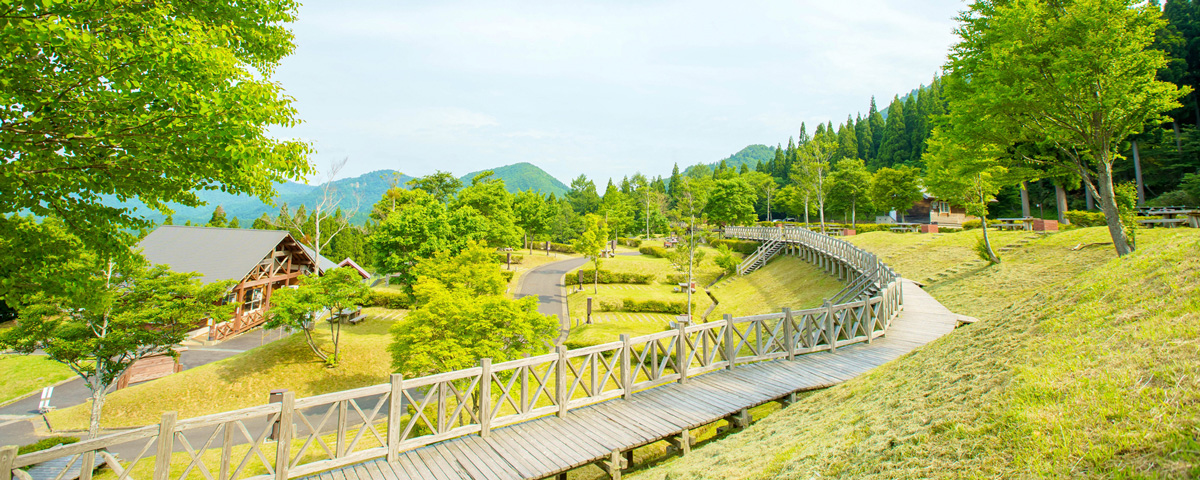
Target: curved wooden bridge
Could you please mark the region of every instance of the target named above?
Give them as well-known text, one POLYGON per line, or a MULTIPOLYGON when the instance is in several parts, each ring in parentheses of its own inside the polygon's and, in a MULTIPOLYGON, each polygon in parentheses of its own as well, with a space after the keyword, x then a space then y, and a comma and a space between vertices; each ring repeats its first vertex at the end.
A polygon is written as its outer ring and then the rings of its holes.
MULTIPOLYGON (((833 386, 896 358, 953 330, 958 317, 870 254, 842 240, 799 229, 729 227, 726 236, 784 244, 782 254, 796 255, 845 280, 849 289, 838 296, 852 300, 811 309, 718 320, 591 347, 496 364, 484 359, 478 367, 414 379, 393 375, 391 383, 300 399, 287 395, 278 403, 175 422, 174 413, 168 413, 161 424, 16 457, 11 449, 0 451, 0 480, 29 477, 18 468, 64 457, 73 465, 120 464, 116 480, 168 480, 190 478, 217 480, 312 477, 319 480, 448 479, 473 478, 532 479, 559 475, 583 465, 598 464, 617 479, 626 463, 623 453, 665 438, 686 455, 691 445, 689 430, 724 419, 737 428, 748 423, 747 409, 771 401, 791 402, 797 392, 833 386), (136 458, 114 459, 103 448, 133 442, 144 445, 136 458)), ((82 480, 90 480, 90 468, 83 468, 82 480)))

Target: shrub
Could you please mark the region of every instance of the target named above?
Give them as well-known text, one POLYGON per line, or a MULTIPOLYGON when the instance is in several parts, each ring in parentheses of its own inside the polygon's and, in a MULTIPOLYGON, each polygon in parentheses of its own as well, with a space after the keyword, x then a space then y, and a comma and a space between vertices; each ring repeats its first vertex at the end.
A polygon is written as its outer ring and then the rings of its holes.
POLYGON ((971 230, 981 228, 982 224, 982 221, 977 219, 978 220, 970 220, 963 222, 962 226, 963 230, 971 230))
MULTIPOLYGON (((974 250, 979 258, 990 263, 990 258, 987 252, 987 246, 981 236, 977 241, 975 245, 974 250)), ((998 259, 1000 258, 998 252, 993 251, 996 255, 998 259)))
MULTIPOLYGON (((866 233, 880 231, 890 231, 891 225, 885 224, 863 223, 859 223, 853 227, 857 234, 861 234, 866 233)), ((851 228, 849 225, 845 228, 851 228)))
POLYGON ((642 240, 629 238, 619 237, 618 240, 618 244, 634 248, 637 248, 641 246, 642 240))
POLYGON ((18 448, 17 454, 21 455, 44 450, 60 445, 77 443, 80 439, 76 437, 66 436, 56 436, 42 439, 34 443, 23 446, 18 448))
POLYGON ((407 309, 411 307, 412 301, 411 297, 407 294, 397 290, 382 288, 372 288, 368 302, 370 306, 392 309, 407 309))
MULTIPOLYGON (((653 282, 655 277, 651 274, 642 274, 627 272, 615 272, 600 270, 598 283, 605 284, 649 284, 653 282)), ((593 283, 594 269, 585 269, 576 274, 567 274, 566 279, 566 285, 579 285, 579 275, 582 275, 584 285, 593 283)))
POLYGON ((506 283, 511 282, 514 276, 515 276, 515 272, 510 270, 504 270, 500 272, 503 279, 506 283))
POLYGON ((648 300, 640 301, 629 298, 618 301, 608 301, 602 300, 600 303, 601 311, 617 311, 635 313, 652 313, 685 314, 687 311, 687 301, 648 300))
POLYGON ((718 239, 710 242, 711 246, 719 249, 722 245, 726 246, 731 250, 746 255, 752 255, 759 247, 761 242, 730 239, 718 239))
POLYGON ((666 249, 662 247, 656 246, 645 246, 639 248, 639 252, 644 255, 646 255, 661 258, 668 258, 668 253, 666 249))
POLYGON ((666 284, 679 284, 687 282, 687 274, 683 273, 677 274, 671 274, 666 277, 666 284))
POLYGON ((715 259, 715 263, 723 269, 726 274, 730 274, 735 272, 740 262, 733 256, 732 252, 728 246, 724 244, 718 245, 718 254, 715 259))
POLYGON ((1103 212, 1098 212, 1076 210, 1065 212, 1067 220, 1073 225, 1080 227, 1091 227, 1108 225, 1103 212))
MULTIPOLYGON (((558 243, 550 242, 550 250, 555 252, 571 254, 575 253, 574 249, 571 245, 558 243)), ((530 241, 526 248, 532 247, 531 249, 535 251, 546 251, 546 241, 530 241)))
MULTIPOLYGON (((508 259, 508 252, 497 252, 496 257, 497 261, 501 264, 506 264, 508 259)), ((512 253, 511 256, 511 264, 521 264, 523 260, 523 255, 512 253)))

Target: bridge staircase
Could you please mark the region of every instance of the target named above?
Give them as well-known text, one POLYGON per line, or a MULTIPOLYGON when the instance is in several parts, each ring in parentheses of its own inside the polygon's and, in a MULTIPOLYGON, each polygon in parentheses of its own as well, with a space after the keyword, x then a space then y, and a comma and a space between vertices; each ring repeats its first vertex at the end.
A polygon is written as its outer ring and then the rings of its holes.
POLYGON ((783 249, 785 242, 778 240, 766 240, 753 254, 748 257, 738 266, 737 271, 738 275, 746 275, 764 266, 776 255, 783 249))

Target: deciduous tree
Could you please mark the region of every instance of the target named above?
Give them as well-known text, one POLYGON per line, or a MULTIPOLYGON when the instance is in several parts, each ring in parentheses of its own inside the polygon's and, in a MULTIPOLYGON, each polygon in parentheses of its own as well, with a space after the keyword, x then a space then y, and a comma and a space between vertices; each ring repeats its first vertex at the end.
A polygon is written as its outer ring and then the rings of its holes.
POLYGON ((351 268, 337 268, 327 271, 321 276, 312 275, 301 277, 298 288, 287 288, 276 290, 272 295, 268 321, 264 324, 268 328, 290 327, 302 331, 311 350, 329 367, 336 367, 340 358, 340 333, 342 322, 338 314, 345 310, 361 307, 369 298, 370 290, 363 282, 357 271, 351 268), (322 322, 326 323, 330 331, 332 350, 327 352, 316 343, 313 333, 322 322))

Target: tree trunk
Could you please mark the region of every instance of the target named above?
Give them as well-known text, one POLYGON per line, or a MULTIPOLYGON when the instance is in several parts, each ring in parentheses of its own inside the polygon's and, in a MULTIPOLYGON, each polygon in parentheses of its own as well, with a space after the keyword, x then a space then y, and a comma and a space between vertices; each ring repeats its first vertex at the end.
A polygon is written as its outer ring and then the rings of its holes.
MULTIPOLYGON (((1172 123, 1174 132, 1175 142, 1177 146, 1177 153, 1181 153, 1181 136, 1180 127, 1178 121, 1173 119, 1172 123)), ((1135 148, 1135 157, 1136 155, 1136 145, 1135 148)), ((1134 141, 1135 146, 1137 141, 1134 141)))
MULTIPOLYGON (((1136 205, 1140 207, 1144 206, 1145 200, 1145 195, 1139 151, 1137 140, 1131 141, 1134 164, 1137 195, 1137 201, 1136 205)), ((1179 142, 1178 137, 1178 123, 1174 121, 1176 130, 1176 141, 1179 142)))
POLYGON ((594 262, 594 293, 598 295, 598 282, 599 262, 594 262))
POLYGON ((1098 177, 1097 181, 1098 185, 1100 206, 1105 216, 1110 234, 1116 251, 1119 256, 1125 256, 1133 251, 1133 247, 1126 236, 1115 199, 1111 167, 1107 153, 1102 153, 1103 158, 1099 159, 1098 177))
POLYGON ((1085 180, 1084 190, 1085 196, 1086 206, 1086 210, 1091 211, 1095 209, 1094 195, 1093 194, 1092 189, 1087 187, 1087 181, 1085 180))
POLYGON ((107 385, 98 385, 100 376, 98 371, 97 375, 90 381, 93 382, 92 401, 88 433, 88 439, 93 439, 97 437, 100 429, 100 423, 102 408, 106 398, 107 385))
POLYGON ((339 352, 340 354, 340 333, 341 321, 339 318, 338 321, 333 323, 337 324, 336 325, 336 333, 333 337, 334 349, 332 366, 335 367, 340 360, 339 352))
POLYGON ((996 264, 1000 264, 1001 260, 992 249, 988 235, 986 216, 986 214, 981 217, 981 226, 985 248, 987 254, 991 263, 996 264))
POLYGON ((821 230, 822 234, 826 234, 826 229, 824 213, 824 205, 823 200, 818 202, 819 207, 819 211, 821 226, 821 230))
POLYGON ((805 196, 805 210, 804 214, 805 222, 806 229, 809 225, 809 216, 810 204, 809 202, 810 198, 807 193, 805 196))
POLYGON ((1020 187, 1020 191, 1022 211, 1022 217, 1027 218, 1031 216, 1029 197, 1027 186, 1027 182, 1021 182, 1020 187))
POLYGON ((1056 203, 1058 214, 1058 220, 1060 224, 1069 224, 1065 214, 1069 210, 1065 190, 1062 185, 1055 183, 1056 197, 1056 203))
POLYGON ((852 197, 851 207, 851 211, 852 229, 856 229, 856 200, 852 197))
POLYGON ((770 222, 772 221, 771 208, 771 195, 772 189, 768 188, 767 193, 767 221, 770 222))

